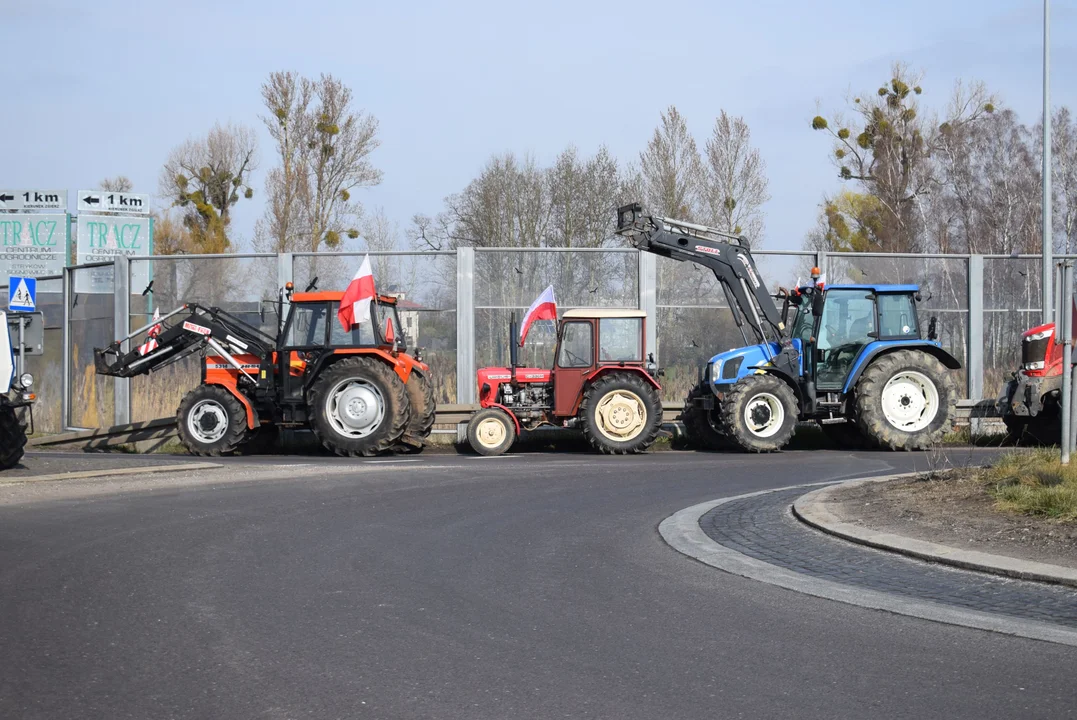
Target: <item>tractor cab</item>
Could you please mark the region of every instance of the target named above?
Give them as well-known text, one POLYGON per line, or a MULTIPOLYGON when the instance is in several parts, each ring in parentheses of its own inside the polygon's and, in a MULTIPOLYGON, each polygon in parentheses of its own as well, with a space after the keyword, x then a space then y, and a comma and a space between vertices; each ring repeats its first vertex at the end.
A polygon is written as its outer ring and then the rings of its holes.
POLYGON ((574 309, 565 312, 559 327, 554 366, 551 372, 554 400, 554 413, 560 415, 573 415, 577 409, 587 382, 612 369, 632 368, 655 375, 653 355, 648 357, 644 354, 646 314, 643 310, 621 309, 574 309))

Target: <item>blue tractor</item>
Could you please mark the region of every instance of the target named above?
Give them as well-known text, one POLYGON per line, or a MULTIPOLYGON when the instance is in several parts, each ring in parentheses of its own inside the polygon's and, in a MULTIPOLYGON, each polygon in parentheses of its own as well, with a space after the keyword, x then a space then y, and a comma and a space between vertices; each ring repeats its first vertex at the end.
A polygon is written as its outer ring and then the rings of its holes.
POLYGON ((937 342, 937 321, 932 317, 923 335, 916 307, 921 298, 917 285, 809 285, 771 295, 763 282, 744 239, 709 227, 644 213, 637 203, 618 208, 617 233, 631 240, 637 248, 676 260, 693 262, 712 270, 722 287, 746 345, 711 357, 702 371, 699 384, 688 394, 682 418, 689 441, 704 448, 767 452, 781 450, 792 438, 797 422, 815 421, 840 445, 848 447, 880 447, 895 450, 917 450, 936 445, 952 427, 957 395, 953 372, 962 365, 937 342))

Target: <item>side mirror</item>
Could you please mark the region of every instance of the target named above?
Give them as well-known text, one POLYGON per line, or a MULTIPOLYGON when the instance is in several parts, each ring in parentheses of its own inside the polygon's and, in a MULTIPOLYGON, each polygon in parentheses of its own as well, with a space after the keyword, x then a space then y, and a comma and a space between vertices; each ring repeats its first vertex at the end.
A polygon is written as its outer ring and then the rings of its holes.
POLYGON ((936 340, 938 336, 937 320, 937 316, 932 316, 930 319, 928 328, 927 337, 930 340, 936 340))
POLYGON ((821 293, 817 293, 813 295, 812 302, 812 315, 818 317, 823 314, 824 306, 824 295, 821 293))

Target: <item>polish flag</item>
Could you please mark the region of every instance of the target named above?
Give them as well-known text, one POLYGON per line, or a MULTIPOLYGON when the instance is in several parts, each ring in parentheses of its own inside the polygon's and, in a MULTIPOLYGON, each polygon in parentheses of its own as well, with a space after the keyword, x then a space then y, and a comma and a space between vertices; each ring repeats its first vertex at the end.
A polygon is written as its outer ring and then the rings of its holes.
POLYGON ((534 321, 548 320, 556 321, 557 317, 556 302, 552 285, 549 285, 531 305, 524 317, 521 326, 519 343, 522 347, 531 325, 534 321))
POLYGON ((370 302, 375 296, 375 287, 369 257, 365 255, 363 261, 358 271, 344 293, 337 314, 339 320, 345 332, 350 332, 353 326, 370 320, 370 302))
MULTIPOLYGON (((158 348, 159 344, 156 338, 162 328, 161 323, 156 323, 147 331, 147 341, 138 347, 139 356, 144 356, 148 353, 158 348)), ((154 311, 153 320, 157 322, 160 318, 159 307, 154 311)))

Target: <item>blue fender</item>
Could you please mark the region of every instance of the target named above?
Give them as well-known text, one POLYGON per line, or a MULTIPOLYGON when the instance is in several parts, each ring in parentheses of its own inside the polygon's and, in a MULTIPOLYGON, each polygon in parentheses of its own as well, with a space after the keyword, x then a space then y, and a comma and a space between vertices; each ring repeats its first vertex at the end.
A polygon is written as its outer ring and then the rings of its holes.
POLYGON ((864 369, 876 359, 882 356, 898 350, 909 349, 920 350, 936 357, 949 369, 956 370, 962 368, 961 363, 938 343, 919 339, 897 340, 877 341, 870 343, 864 347, 856 360, 843 388, 843 393, 848 393, 856 384, 864 369))

